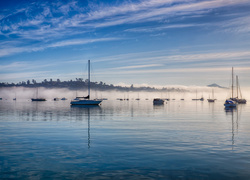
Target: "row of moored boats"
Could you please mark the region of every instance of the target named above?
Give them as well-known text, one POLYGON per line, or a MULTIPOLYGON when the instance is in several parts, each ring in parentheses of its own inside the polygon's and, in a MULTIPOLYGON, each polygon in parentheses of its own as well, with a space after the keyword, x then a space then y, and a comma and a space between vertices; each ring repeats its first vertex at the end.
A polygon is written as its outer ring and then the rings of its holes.
MULTIPOLYGON (((233 67, 232 70, 232 79, 231 94, 231 98, 227 99, 224 104, 225 107, 228 108, 233 108, 237 106, 237 104, 246 104, 246 100, 241 97, 242 96, 241 93, 238 78, 238 76, 236 76, 236 96, 234 96, 234 82, 233 67)), ((90 99, 90 60, 88 60, 88 96, 84 97, 77 97, 73 100, 71 101, 71 105, 98 105, 101 103, 103 99, 90 99)), ((168 101, 171 99, 166 99, 156 98, 153 100, 153 104, 156 105, 160 105, 164 104, 165 100, 168 101)), ((44 98, 36 98, 38 97, 30 99, 33 101, 46 101, 46 99, 44 98)), ((208 99, 207 98, 208 102, 213 102, 217 99, 214 99, 213 90, 212 93, 213 97, 208 99)), ((196 96, 196 99, 191 99, 193 100, 200 101, 204 101, 204 99, 203 97, 198 99, 196 96)), ((56 101, 60 100, 59 98, 54 98, 54 101, 56 101)), ((68 100, 65 98, 61 98, 61 100, 66 100, 68 100)), ((38 96, 38 90, 37 88, 37 92, 36 96, 38 96)), ((135 100, 140 100, 139 98, 135 100)), ((0 98, 1 101, 3 99, 1 98, 0 98)), ((16 100, 16 98, 12 99, 15 100, 16 100)), ((123 100, 127 100, 129 99, 125 99, 123 100)), ((196 95, 197 97, 197 92, 196 95)), ((185 99, 180 99, 183 100, 185 99)))

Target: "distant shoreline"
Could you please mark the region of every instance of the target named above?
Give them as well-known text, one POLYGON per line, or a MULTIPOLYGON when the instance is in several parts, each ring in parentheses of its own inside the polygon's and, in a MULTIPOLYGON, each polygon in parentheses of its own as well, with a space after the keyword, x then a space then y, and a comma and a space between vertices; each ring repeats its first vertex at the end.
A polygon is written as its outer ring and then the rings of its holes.
MULTIPOLYGON (((29 80, 27 82, 23 81, 15 84, 16 83, 0 83, 0 88, 13 87, 37 88, 42 88, 42 87, 47 89, 64 88, 71 90, 82 90, 87 89, 87 81, 80 78, 76 78, 76 81, 71 80, 69 81, 59 81, 61 80, 54 81, 50 80, 50 81, 45 80, 39 83, 38 83, 34 80, 33 79, 31 83, 29 80)), ((109 91, 113 90, 120 91, 128 92, 130 91, 135 92, 139 91, 158 92, 188 92, 188 90, 180 88, 168 87, 158 88, 147 86, 135 87, 132 83, 129 87, 117 86, 116 86, 112 84, 106 84, 101 81, 99 82, 91 82, 91 89, 95 90, 104 91, 109 91)))

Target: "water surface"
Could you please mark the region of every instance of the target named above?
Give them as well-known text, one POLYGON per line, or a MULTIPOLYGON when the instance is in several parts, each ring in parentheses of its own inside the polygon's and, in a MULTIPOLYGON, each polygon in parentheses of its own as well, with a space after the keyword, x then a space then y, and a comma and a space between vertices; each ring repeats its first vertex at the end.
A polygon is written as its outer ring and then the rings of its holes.
POLYGON ((61 101, 33 102, 26 100, 19 100, 15 101, 1 100, 0 108, 0 179, 250 179, 250 173, 250 105, 241 105, 236 109, 224 109, 222 101, 213 103, 189 101, 171 101, 162 106, 154 106, 152 102, 144 100, 138 101, 103 101, 102 106, 88 107, 71 107, 69 101, 61 101))

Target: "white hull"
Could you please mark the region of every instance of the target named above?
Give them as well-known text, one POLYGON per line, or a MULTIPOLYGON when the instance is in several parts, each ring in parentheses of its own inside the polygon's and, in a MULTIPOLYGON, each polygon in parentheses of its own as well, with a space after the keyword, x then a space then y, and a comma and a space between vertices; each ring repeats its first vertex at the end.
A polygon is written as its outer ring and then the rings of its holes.
POLYGON ((71 105, 98 105, 103 101, 99 100, 73 100, 75 101, 71 101, 71 105))

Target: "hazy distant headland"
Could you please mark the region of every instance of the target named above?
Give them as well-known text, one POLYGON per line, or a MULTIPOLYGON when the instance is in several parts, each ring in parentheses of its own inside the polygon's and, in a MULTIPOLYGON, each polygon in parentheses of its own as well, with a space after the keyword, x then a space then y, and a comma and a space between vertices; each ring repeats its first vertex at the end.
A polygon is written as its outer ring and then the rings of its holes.
MULTIPOLYGON (((20 82, 18 83, 0 83, 0 88, 9 87, 20 87, 33 88, 42 87, 50 89, 59 88, 66 88, 70 90, 80 90, 87 89, 88 87, 88 80, 83 80, 83 78, 76 78, 76 80, 62 81, 58 78, 56 81, 44 79, 42 82, 38 82, 34 79, 20 82)), ((188 90, 180 88, 168 87, 158 88, 147 86, 136 87, 135 88, 133 84, 127 87, 114 85, 112 84, 107 84, 101 81, 99 82, 90 82, 91 89, 102 91, 110 91, 112 90, 129 92, 127 91, 138 91, 159 92, 167 92, 165 91, 174 92, 187 92, 188 90)))
POLYGON ((227 87, 223 87, 215 83, 211 84, 206 86, 210 87, 213 88, 213 87, 225 89, 229 89, 227 87))

